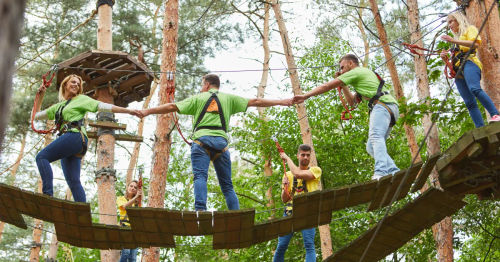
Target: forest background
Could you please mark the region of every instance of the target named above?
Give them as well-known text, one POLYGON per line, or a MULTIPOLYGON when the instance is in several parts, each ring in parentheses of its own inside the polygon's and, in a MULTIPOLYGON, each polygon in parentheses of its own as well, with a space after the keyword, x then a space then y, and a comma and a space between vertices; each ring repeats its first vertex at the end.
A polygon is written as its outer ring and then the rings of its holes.
MULTIPOLYGON (((29 117, 35 93, 41 82, 41 77, 51 66, 88 50, 96 49, 96 17, 92 18, 60 42, 55 42, 91 16, 96 3, 82 0, 28 0, 19 56, 17 60, 9 127, 1 149, 0 166, 0 182, 37 192, 39 176, 34 160, 36 154, 43 146, 42 137, 29 129, 29 117)), ((220 74, 223 91, 250 98, 255 97, 262 74, 263 52, 261 38, 265 5, 260 1, 202 1, 179 1, 179 32, 176 83, 176 102, 199 92, 201 77, 208 72, 220 74)), ((333 78, 339 58, 346 53, 354 53, 361 57, 364 65, 378 71, 390 86, 390 79, 372 15, 365 0, 328 1, 328 0, 280 2, 299 70, 301 86, 306 91, 333 78)), ((233 160, 233 180, 242 208, 255 208, 257 222, 282 215, 280 188, 282 172, 281 161, 270 137, 275 134, 286 152, 293 157, 302 141, 295 111, 293 107, 266 109, 264 118, 254 109, 231 120, 230 150, 233 160), (265 156, 271 156, 272 176, 264 176, 265 156)), ((373 161, 365 151, 368 117, 366 105, 353 112, 354 120, 340 121, 340 113, 344 110, 335 91, 306 102, 318 162, 323 171, 322 182, 325 189, 368 181, 372 175, 373 161)), ((399 168, 410 166, 411 156, 402 123, 413 126, 418 142, 424 138, 422 115, 436 111, 448 87, 442 73, 443 64, 438 57, 431 57, 428 62, 431 96, 429 105, 417 98, 413 59, 400 43, 410 42, 406 2, 402 1, 379 1, 379 6, 391 46, 406 99, 401 111, 405 115, 393 130, 388 141, 388 149, 399 168)), ((113 8, 113 49, 138 55, 138 44, 144 51, 145 63, 154 71, 160 71, 163 11, 165 2, 159 0, 117 1, 113 8)), ((453 216, 454 242, 454 258, 459 261, 500 261, 500 242, 487 232, 500 233, 499 202, 480 201, 474 196, 466 196, 467 206, 453 216)), ((160 250, 160 259, 167 261, 227 260, 232 261, 271 261, 277 239, 241 250, 212 250, 211 237, 175 237, 177 248, 160 250)), ((192 210, 194 204, 189 149, 174 129, 165 197, 165 209, 192 210)), ((145 204, 147 200, 156 118, 150 116, 145 122, 144 138, 136 167, 127 169, 134 145, 130 142, 118 142, 115 153, 116 185, 117 194, 122 195, 128 171, 136 178, 138 166, 144 168, 145 204)), ((376 223, 383 215, 383 211, 366 212, 366 205, 334 212, 330 226, 333 251, 340 249, 376 223)), ((266 98, 292 97, 292 91, 277 25, 271 11, 270 28, 270 77, 264 93, 266 98)), ((474 126, 458 93, 454 91, 445 102, 445 110, 437 120, 441 150, 445 149, 474 126)), ((457 7, 453 1, 426 1, 420 4, 420 16, 425 46, 445 47, 437 38, 447 32, 443 16, 457 7)), ((0 261, 11 261, 29 257, 33 245, 32 230, 23 230, 10 225, 1 228, 0 261)), ((425 230, 387 259, 391 261, 436 261, 437 253, 431 230, 425 230)), ((96 159, 95 144, 93 140, 83 162, 81 178, 94 214, 93 221, 98 222, 97 196, 94 175, 96 159)), ((56 257, 62 261, 99 261, 99 251, 79 248, 59 242, 56 257)), ((209 175, 209 210, 225 210, 226 206, 212 168, 209 175)), ((54 230, 52 223, 43 223, 40 258, 48 258, 54 230)), ((303 260, 305 253, 299 233, 295 235, 285 257, 291 260, 303 260)), ((58 163, 53 165, 55 172, 55 197, 65 198, 67 187, 58 163)), ((127 124, 129 133, 137 133, 138 119, 118 115, 119 122, 127 124)), ((185 134, 190 134, 191 118, 181 116, 180 125, 185 134)), ((52 93, 45 98, 44 107, 56 102, 57 96, 53 85, 52 93)), ((411 195, 395 204, 400 207, 417 196, 411 195)), ((317 255, 321 259, 320 236, 316 234, 317 255)), ((158 94, 153 92, 150 106, 157 106, 158 94)), ((140 109, 144 103, 132 103, 130 107, 140 109)), ((35 225, 34 219, 25 216, 28 224, 35 225)), ((420 155, 427 158, 425 148, 420 155)), ((95 119, 95 115, 89 114, 88 119, 95 119)))

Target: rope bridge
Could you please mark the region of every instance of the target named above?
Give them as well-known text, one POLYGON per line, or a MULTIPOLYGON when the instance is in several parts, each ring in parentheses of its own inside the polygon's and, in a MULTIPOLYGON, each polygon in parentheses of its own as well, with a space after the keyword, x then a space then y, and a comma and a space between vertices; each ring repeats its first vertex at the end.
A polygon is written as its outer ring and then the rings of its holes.
MULTIPOLYGON (((116 249, 154 246, 159 247, 175 247, 174 235, 183 236, 213 235, 213 249, 229 249, 244 248, 273 239, 286 234, 330 223, 332 219, 332 211, 368 203, 368 211, 375 210, 389 205, 404 175, 408 171, 409 176, 396 199, 402 199, 410 192, 416 192, 424 185, 431 171, 435 166, 439 174, 439 179, 442 189, 431 188, 396 212, 387 217, 387 221, 381 227, 366 255, 365 261, 376 261, 395 251, 420 232, 447 216, 451 215, 467 204, 461 200, 466 194, 477 194, 483 199, 500 199, 499 187, 500 183, 500 158, 498 154, 500 129, 500 123, 495 123, 467 132, 443 154, 430 157, 425 164, 417 163, 410 170, 404 170, 381 179, 343 187, 312 192, 295 197, 293 203, 294 215, 256 223, 254 209, 206 212, 180 211, 157 208, 127 208, 131 227, 124 227, 92 223, 90 204, 63 200, 5 185, 0 183, 0 220, 25 229, 27 226, 21 214, 54 223, 58 240, 80 247, 98 249, 116 249)), ((358 261, 368 240, 374 235, 374 227, 327 259, 331 261, 358 261)))

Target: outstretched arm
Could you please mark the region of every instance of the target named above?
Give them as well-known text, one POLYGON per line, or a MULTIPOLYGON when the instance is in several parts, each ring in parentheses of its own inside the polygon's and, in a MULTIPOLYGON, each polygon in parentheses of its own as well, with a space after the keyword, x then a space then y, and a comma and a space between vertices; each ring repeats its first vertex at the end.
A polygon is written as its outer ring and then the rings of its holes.
POLYGON ((334 79, 315 88, 308 92, 303 95, 298 95, 293 98, 293 103, 296 104, 304 102, 307 99, 313 96, 319 95, 329 91, 339 86, 343 85, 343 82, 337 79, 334 79))
POLYGON ((157 107, 146 109, 140 110, 140 112, 142 115, 142 117, 144 117, 151 114, 164 114, 174 112, 179 112, 179 110, 175 103, 167 103, 157 107))
POLYGON ((280 105, 281 106, 288 106, 292 105, 292 100, 290 99, 286 99, 278 100, 274 99, 254 98, 252 99, 250 99, 248 103, 248 107, 268 107, 280 105))

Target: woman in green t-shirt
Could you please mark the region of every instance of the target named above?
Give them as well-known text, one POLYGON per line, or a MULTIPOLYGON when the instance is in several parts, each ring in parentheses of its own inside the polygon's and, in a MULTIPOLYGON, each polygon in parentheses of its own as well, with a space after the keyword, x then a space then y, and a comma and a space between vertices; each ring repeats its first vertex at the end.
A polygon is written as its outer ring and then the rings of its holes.
MULTIPOLYGON (((83 82, 80 76, 72 74, 64 78, 59 89, 59 102, 40 112, 36 112, 40 108, 35 108, 35 114, 34 118, 40 120, 44 119, 55 120, 61 123, 60 136, 37 154, 36 161, 42 180, 42 192, 47 195, 53 196, 53 175, 50 163, 60 159, 63 172, 66 180, 76 202, 86 202, 86 197, 80 179, 81 158, 85 153, 87 146, 88 140, 85 129, 82 125, 84 116, 88 112, 95 112, 100 111, 118 113, 126 113, 138 116, 137 111, 128 109, 97 101, 87 96, 83 95, 83 82)), ((41 105, 46 88, 43 84, 38 91, 39 95, 35 104, 41 105)))
MULTIPOLYGON (((448 25, 455 37, 447 35, 440 36, 442 40, 455 44, 453 63, 454 68, 461 66, 460 63, 464 63, 462 72, 455 77, 455 82, 458 90, 465 103, 471 117, 476 127, 484 126, 484 122, 476 101, 478 99, 491 116, 490 122, 495 121, 500 121, 500 116, 498 111, 488 94, 482 90, 480 85, 482 65, 474 50, 469 55, 467 60, 463 61, 467 53, 475 40, 474 49, 478 48, 481 43, 481 39, 478 34, 478 29, 467 21, 467 18, 460 12, 455 12, 448 15, 447 19, 448 25)), ((447 59, 446 51, 443 51, 440 56, 447 59)))

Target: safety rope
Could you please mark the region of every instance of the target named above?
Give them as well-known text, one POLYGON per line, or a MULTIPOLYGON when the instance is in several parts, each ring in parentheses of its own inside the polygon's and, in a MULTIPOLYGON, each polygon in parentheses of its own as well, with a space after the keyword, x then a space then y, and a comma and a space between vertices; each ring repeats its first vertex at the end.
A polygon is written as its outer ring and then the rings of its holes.
MULTIPOLYGON (((426 48, 421 47, 415 44, 411 44, 403 42, 402 45, 406 48, 413 54, 420 56, 440 55, 440 50, 438 50, 434 51, 426 48), (420 50, 425 52, 419 52, 416 50, 420 50)), ((447 58, 441 57, 445 65, 443 72, 446 78, 450 79, 455 78, 456 74, 455 69, 454 71, 452 63, 451 61, 452 51, 451 49, 447 51, 450 52, 450 57, 445 57, 447 58)))
POLYGON ((340 86, 337 87, 339 98, 345 110, 341 113, 341 120, 346 120, 344 121, 351 120, 353 117, 351 112, 357 108, 357 107, 356 103, 354 106, 350 107, 349 107, 344 98, 342 92, 342 87, 340 86))
MULTIPOLYGON (((36 112, 39 108, 41 105, 41 100, 39 106, 38 101, 39 100, 42 94, 40 90, 38 90, 35 97, 33 106, 31 114, 31 127, 33 131, 40 134, 44 134, 53 133, 59 129, 59 125, 55 125, 51 128, 47 130, 39 130, 35 128, 34 124, 34 120, 36 112)), ((43 75, 42 76, 42 87, 48 88, 51 84, 56 74, 57 70, 57 65, 54 65, 52 68, 43 75)))

